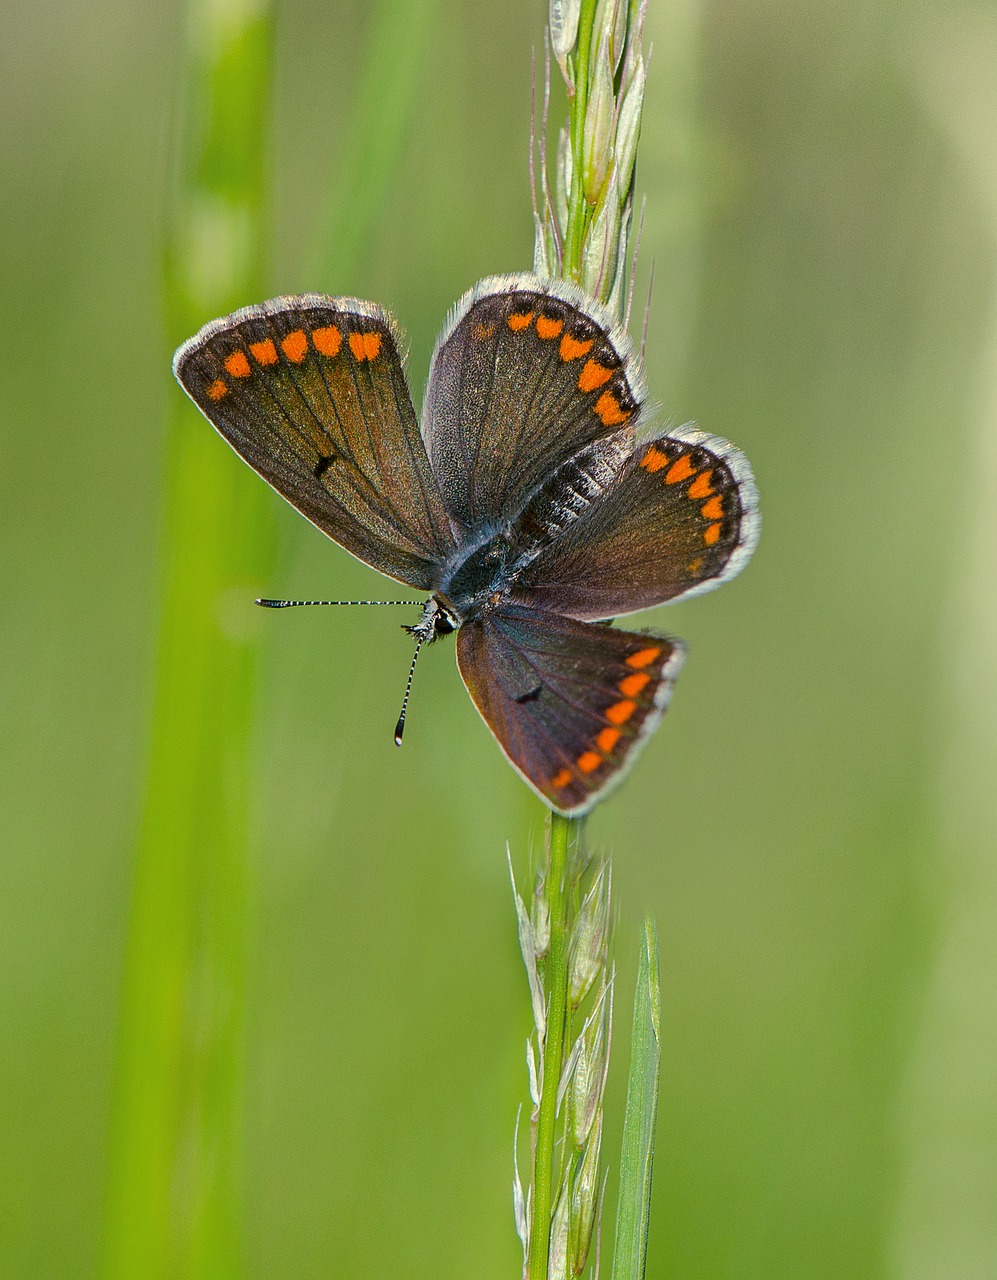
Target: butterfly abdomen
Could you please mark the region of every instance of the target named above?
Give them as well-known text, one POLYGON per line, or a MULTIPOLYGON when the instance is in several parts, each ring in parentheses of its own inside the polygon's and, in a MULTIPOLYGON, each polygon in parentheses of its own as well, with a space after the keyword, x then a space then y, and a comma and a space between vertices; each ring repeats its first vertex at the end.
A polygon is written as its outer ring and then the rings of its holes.
POLYGON ((626 432, 597 441, 581 450, 561 465, 529 497, 522 511, 511 524, 466 553, 442 584, 443 593, 463 619, 474 617, 508 597, 518 574, 546 547, 584 514, 612 485, 626 461, 632 446, 632 433, 626 432))
POLYGON ((612 485, 632 450, 632 435, 629 431, 599 440, 581 450, 561 465, 536 489, 512 524, 509 539, 516 553, 511 570, 513 574, 525 567, 548 545, 579 519, 612 485))

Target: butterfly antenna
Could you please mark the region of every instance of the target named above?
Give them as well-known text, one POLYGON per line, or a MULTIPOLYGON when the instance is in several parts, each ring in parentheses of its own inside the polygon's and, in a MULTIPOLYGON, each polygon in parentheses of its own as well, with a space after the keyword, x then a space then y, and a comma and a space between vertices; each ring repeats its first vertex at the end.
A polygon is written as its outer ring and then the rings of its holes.
POLYGON ((394 732, 394 741, 397 746, 401 746, 403 736, 408 704, 410 696, 416 664, 422 647, 425 642, 426 636, 419 634, 416 647, 410 666, 400 714, 394 732))
POLYGON ((261 607, 275 609, 293 607, 327 606, 340 605, 347 606, 362 605, 375 605, 398 606, 406 605, 417 606, 422 605, 422 601, 396 600, 296 600, 257 598, 254 603, 261 607))

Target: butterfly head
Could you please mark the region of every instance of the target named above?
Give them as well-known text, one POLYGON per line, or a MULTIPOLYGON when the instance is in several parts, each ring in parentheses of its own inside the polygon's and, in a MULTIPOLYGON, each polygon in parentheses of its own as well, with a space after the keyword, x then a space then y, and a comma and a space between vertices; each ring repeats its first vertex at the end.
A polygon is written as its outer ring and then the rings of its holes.
POLYGON ((457 630, 461 624, 461 619, 438 596, 433 596, 426 603, 418 623, 413 626, 404 626, 403 629, 415 637, 419 645, 432 642, 457 630))

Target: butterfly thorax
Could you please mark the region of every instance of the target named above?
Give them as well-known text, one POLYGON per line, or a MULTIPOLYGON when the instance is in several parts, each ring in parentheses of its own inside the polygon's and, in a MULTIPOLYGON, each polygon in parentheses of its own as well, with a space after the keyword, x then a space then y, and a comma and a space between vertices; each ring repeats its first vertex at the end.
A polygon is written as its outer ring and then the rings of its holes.
POLYGON ((460 624, 477 618, 497 605, 508 595, 515 558, 515 553, 507 532, 501 532, 489 538, 458 560, 444 572, 437 596, 442 607, 460 624))
POLYGON ((465 543, 443 571, 437 596, 440 618, 448 617, 454 629, 502 606, 514 593, 518 578, 546 547, 587 512, 609 486, 625 462, 630 446, 630 436, 622 433, 592 443, 561 465, 532 492, 518 514, 512 519, 484 531, 470 547, 465 543))

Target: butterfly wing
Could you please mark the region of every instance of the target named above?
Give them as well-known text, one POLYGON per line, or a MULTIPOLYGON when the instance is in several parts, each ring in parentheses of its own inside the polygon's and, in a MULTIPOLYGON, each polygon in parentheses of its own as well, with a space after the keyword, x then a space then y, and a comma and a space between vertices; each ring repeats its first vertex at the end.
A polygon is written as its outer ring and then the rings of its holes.
POLYGON ((623 776, 664 711, 686 652, 680 642, 658 636, 628 632, 511 606, 461 627, 456 640, 459 671, 475 704, 506 756, 527 782, 550 806, 570 816, 585 813, 623 776))
POLYGON ((541 490, 511 530, 510 540, 526 548, 543 544, 518 575, 514 595, 521 603, 588 621, 615 617, 707 590, 738 573, 752 553, 759 534, 757 493, 745 456, 723 440, 685 428, 638 446, 579 512, 575 479, 569 500, 541 490), (554 533, 544 544, 538 529, 538 513, 554 533))
POLYGON ((235 451, 291 504, 347 551, 389 576, 424 590, 435 586, 437 568, 453 547, 452 531, 417 426, 390 317, 375 304, 307 295, 279 298, 214 321, 178 349, 172 366, 181 385, 235 451))
POLYGON ((628 339, 598 306, 569 284, 528 275, 485 279, 458 303, 434 353, 423 411, 423 437, 450 517, 468 529, 494 525, 516 517, 530 493, 558 466, 591 442, 615 433, 633 433, 644 391, 628 339))

